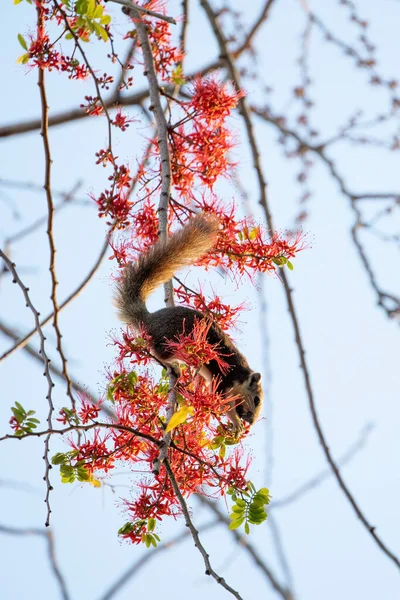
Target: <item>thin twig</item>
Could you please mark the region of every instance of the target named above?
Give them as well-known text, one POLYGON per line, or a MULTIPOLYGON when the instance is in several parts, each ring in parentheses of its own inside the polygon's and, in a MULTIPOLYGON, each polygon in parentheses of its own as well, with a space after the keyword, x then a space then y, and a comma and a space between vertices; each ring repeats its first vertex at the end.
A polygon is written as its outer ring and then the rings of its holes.
MULTIPOLYGON (((148 81, 151 103, 150 110, 153 111, 156 123, 161 166, 161 194, 158 208, 159 226, 158 234, 161 240, 167 239, 168 231, 168 211, 171 189, 171 164, 168 140, 168 126, 161 103, 160 94, 155 65, 147 30, 147 26, 135 8, 131 6, 123 10, 135 19, 135 24, 142 51, 145 70, 144 73, 148 81)), ((169 374, 169 385, 170 389, 166 417, 166 426, 174 413, 176 405, 176 393, 175 388, 177 377, 171 368, 169 374)), ((153 473, 158 474, 160 470, 160 465, 167 457, 171 439, 171 432, 167 432, 164 436, 160 453, 153 466, 153 473)), ((164 284, 165 299, 166 307, 174 307, 173 287, 172 280, 164 284)))
MULTIPOLYGON (((95 263, 85 278, 79 285, 59 306, 59 311, 64 308, 81 293, 96 273, 100 266, 104 258, 109 247, 108 241, 112 231, 112 227, 104 243, 97 259, 95 263)), ((34 328, 8 350, 0 356, 0 362, 9 356, 15 351, 24 347, 35 334, 38 328, 34 328)), ((53 312, 40 322, 40 327, 44 327, 53 317, 53 312)))
MULTIPOLYGON (((88 397, 92 403, 97 404, 99 400, 94 393, 71 378, 72 387, 78 392, 86 397, 88 397)), ((13 340, 18 342, 19 338, 16 332, 7 325, 0 321, 0 331, 13 340)), ((24 351, 30 356, 41 363, 43 362, 42 356, 30 345, 26 344, 24 347, 24 351)), ((64 381, 64 374, 60 369, 51 362, 50 361, 49 368, 50 372, 64 381)), ((102 412, 113 420, 116 421, 116 415, 108 406, 103 403, 101 406, 101 412, 102 412)))
POLYGON ((80 42, 80 38, 71 26, 67 16, 62 7, 58 4, 57 0, 53 0, 54 3, 61 15, 64 21, 66 29, 73 38, 76 46, 78 48, 86 67, 91 74, 96 91, 98 99, 102 107, 107 120, 108 134, 108 150, 114 169, 118 168, 117 167, 114 154, 112 148, 112 122, 107 105, 102 96, 98 78, 87 57, 80 42))
POLYGON ((218 575, 213 569, 209 559, 209 555, 202 544, 199 537, 199 533, 191 519, 187 505, 183 496, 180 490, 174 474, 168 460, 164 460, 164 465, 173 488, 182 510, 186 524, 193 538, 195 547, 197 547, 203 558, 206 569, 205 574, 213 577, 217 582, 234 596, 238 600, 243 600, 238 592, 234 590, 226 583, 225 579, 218 575))
MULTIPOLYGON (((232 530, 231 532, 239 546, 245 549, 263 573, 274 590, 285 600, 294 600, 293 592, 281 585, 274 574, 271 569, 260 556, 258 552, 248 540, 248 538, 243 536, 236 530, 232 530)), ((218 518, 220 522, 229 526, 230 520, 218 507, 215 501, 208 500, 204 495, 197 495, 197 499, 203 504, 207 506, 218 518)))
POLYGON ((138 5, 128 0, 105 0, 108 2, 119 4, 126 8, 128 11, 135 10, 146 15, 148 15, 167 22, 171 24, 178 24, 174 18, 170 17, 158 12, 153 11, 138 5))
POLYGON ((49 559, 52 571, 58 583, 63 600, 70 600, 70 596, 68 592, 65 579, 58 565, 55 553, 55 546, 52 531, 48 529, 30 528, 17 528, 6 525, 0 525, 0 533, 8 535, 18 536, 33 535, 43 537, 46 541, 49 559))
POLYGON ((293 577, 286 552, 283 542, 283 538, 281 532, 278 522, 274 515, 270 513, 268 519, 268 524, 269 528, 275 548, 276 556, 281 566, 282 572, 284 573, 286 582, 286 587, 291 590, 294 589, 293 577))
MULTIPOLYGON (((116 104, 123 106, 141 105, 144 100, 149 97, 149 91, 147 88, 133 94, 125 96, 121 96, 117 93, 112 94, 111 97, 104 101, 104 105, 109 109, 114 109, 116 104)), ((41 122, 38 118, 30 121, 14 123, 0 127, 0 138, 23 134, 35 130, 40 129, 41 122)), ((89 115, 81 109, 72 109, 53 115, 49 118, 49 127, 60 125, 69 122, 86 118, 89 115)), ((249 42, 254 36, 265 19, 259 19, 264 15, 265 7, 261 14, 254 22, 245 38, 243 43, 233 50, 232 54, 236 59, 243 54, 248 48, 249 42)), ((224 66, 224 61, 220 59, 203 66, 190 74, 184 76, 186 81, 190 81, 200 75, 204 75, 217 70, 224 66)), ((172 94, 175 88, 175 85, 167 85, 164 89, 172 94)), ((267 17, 270 11, 267 11, 267 17)))
MULTIPOLYGON (((108 589, 98 600, 111 600, 116 594, 120 592, 123 587, 149 562, 159 554, 184 541, 190 536, 190 531, 184 530, 183 532, 171 539, 159 545, 155 548, 145 554, 123 573, 108 589)), ((218 522, 214 520, 198 528, 200 532, 205 532, 215 527, 218 522)))
MULTIPOLYGON (((61 334, 58 323, 58 312, 59 310, 56 295, 56 288, 58 283, 55 271, 55 254, 56 252, 53 235, 53 228, 54 206, 51 191, 51 167, 52 161, 51 157, 48 133, 48 113, 49 109, 46 94, 44 69, 39 65, 38 74, 38 83, 41 101, 42 119, 41 135, 43 140, 45 159, 45 180, 44 187, 46 195, 48 210, 47 232, 50 250, 50 264, 49 268, 51 276, 52 285, 51 298, 53 306, 53 326, 56 332, 57 344, 57 349, 60 355, 63 367, 63 371, 67 384, 67 392, 71 400, 72 409, 75 409, 75 402, 71 390, 71 384, 67 370, 66 364, 66 360, 61 343, 61 334)), ((46 490, 45 501, 47 508, 46 526, 50 526, 50 516, 51 512, 50 501, 50 493, 52 489, 50 478, 51 463, 49 458, 50 446, 50 434, 45 439, 45 446, 43 459, 45 463, 45 472, 44 479, 46 483, 46 490)), ((43 7, 37 3, 36 9, 37 11, 37 27, 38 31, 44 32, 44 20, 43 7)), ((52 399, 50 393, 47 398, 48 402, 48 413, 47 418, 48 428, 52 429, 52 417, 54 410, 52 399)))
POLYGON ((143 438, 160 448, 161 442, 152 436, 132 427, 122 425, 115 423, 105 423, 96 421, 88 425, 71 425, 63 429, 48 429, 41 431, 35 431, 17 436, 9 434, 0 437, 0 441, 3 441, 7 439, 20 440, 30 437, 41 437, 49 435, 63 435, 72 431, 88 431, 95 428, 114 429, 125 431, 139 437, 143 438))
MULTIPOLYGON (((6 238, 5 242, 6 246, 23 239, 35 231, 48 221, 48 215, 44 215, 36 220, 34 222, 6 238)), ((74 185, 71 191, 67 193, 59 193, 56 195, 61 195, 64 199, 54 206, 54 213, 59 212, 73 202, 73 197, 80 185, 79 183, 74 185)), ((39 190, 36 190, 43 192, 43 186, 38 186, 39 190)), ((22 189, 29 189, 29 187, 24 188, 24 184, 20 184, 22 189)), ((0 181, 0 185, 8 182, 0 181)))
MULTIPOLYGON (((49 415, 47 419, 50 429, 52 426, 51 419, 51 415, 54 410, 52 399, 52 389, 54 385, 49 368, 50 360, 47 355, 45 348, 45 337, 39 319, 39 313, 34 306, 29 295, 29 289, 22 282, 16 270, 15 264, 11 262, 0 248, 0 256, 5 262, 13 277, 13 282, 18 284, 24 294, 26 306, 30 308, 34 316, 36 330, 40 338, 40 352, 44 365, 44 371, 43 375, 46 377, 48 384, 48 390, 46 398, 49 404, 49 415)), ((45 442, 45 451, 44 458, 46 467, 45 472, 45 479, 47 488, 45 501, 47 508, 47 515, 45 525, 49 527, 50 516, 51 510, 49 500, 49 495, 52 488, 49 478, 49 473, 51 466, 48 456, 48 437, 45 442)))
POLYGON ((252 26, 249 31, 240 47, 232 53, 233 57, 236 59, 245 51, 249 49, 254 38, 258 32, 264 22, 268 19, 270 10, 273 4, 277 0, 267 0, 262 10, 252 26))
MULTIPOLYGON (((384 543, 376 533, 376 528, 369 523, 359 507, 357 502, 344 481, 330 451, 320 423, 316 408, 309 370, 305 355, 305 349, 301 335, 299 322, 294 304, 292 292, 285 271, 281 270, 281 276, 289 311, 295 334, 295 340, 299 355, 301 369, 303 373, 305 386, 313 422, 322 449, 340 487, 350 503, 358 518, 380 548, 396 565, 400 570, 400 560, 384 543)), ((264 211, 268 227, 272 234, 275 230, 266 192, 267 185, 261 167, 260 156, 248 105, 246 99, 242 98, 239 106, 244 119, 253 160, 254 167, 256 171, 259 184, 260 196, 260 203, 264 211)), ((229 71, 237 89, 241 89, 241 81, 232 57, 227 48, 227 42, 220 26, 208 0, 199 0, 204 8, 214 32, 220 48, 220 54, 226 59, 229 71)), ((329 161, 331 169, 335 170, 333 163, 329 161)))
MULTIPOLYGON (((270 511, 286 507, 292 504, 316 488, 332 475, 332 468, 327 468, 301 485, 292 492, 280 499, 273 499, 270 507, 270 511)), ((367 441, 368 436, 372 430, 372 425, 366 425, 360 434, 359 439, 337 460, 337 464, 341 467, 349 463, 359 451, 363 449, 367 441)))

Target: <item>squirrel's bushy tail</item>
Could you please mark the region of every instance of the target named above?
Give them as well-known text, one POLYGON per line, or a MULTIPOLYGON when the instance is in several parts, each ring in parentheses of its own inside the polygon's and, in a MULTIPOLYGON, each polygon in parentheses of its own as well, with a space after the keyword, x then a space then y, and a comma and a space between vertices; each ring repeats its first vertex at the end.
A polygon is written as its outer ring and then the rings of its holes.
POLYGON ((115 303, 118 309, 121 320, 136 326, 140 323, 145 323, 148 312, 145 303, 147 297, 158 287, 173 277, 174 273, 184 266, 191 264, 201 257, 214 245, 218 228, 218 222, 214 219, 205 218, 202 214, 194 217, 180 230, 165 240, 159 241, 147 252, 139 257, 137 262, 126 267, 120 281, 118 283, 115 303))

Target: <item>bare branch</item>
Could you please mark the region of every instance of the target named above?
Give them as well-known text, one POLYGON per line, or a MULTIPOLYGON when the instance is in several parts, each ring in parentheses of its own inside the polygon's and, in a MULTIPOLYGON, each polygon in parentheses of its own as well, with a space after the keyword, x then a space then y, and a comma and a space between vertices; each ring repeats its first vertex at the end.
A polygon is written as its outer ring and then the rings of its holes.
POLYGON ((182 510, 186 524, 193 538, 195 547, 197 547, 203 558, 206 569, 205 574, 213 577, 217 582, 234 596, 238 600, 243 600, 239 593, 229 586, 224 579, 213 570, 209 559, 209 555, 202 544, 199 537, 199 533, 191 519, 187 505, 178 485, 174 474, 168 460, 164 460, 164 465, 173 488, 182 510))
POLYGON ((47 545, 48 555, 52 571, 58 583, 63 600, 70 600, 70 596, 68 592, 65 579, 58 565, 55 553, 55 545, 52 531, 50 529, 28 528, 17 528, 6 525, 0 525, 0 533, 8 535, 18 536, 33 535, 43 537, 45 540, 47 545))
POLYGON ((132 9, 144 14, 144 15, 148 15, 167 22, 171 24, 177 24, 176 20, 163 14, 153 11, 138 5, 128 0, 105 0, 108 2, 119 4, 126 8, 129 12, 132 9))
POLYGON ((287 589, 292 590, 294 586, 293 583, 293 576, 290 568, 289 563, 284 546, 281 531, 277 519, 275 519, 274 515, 270 513, 268 519, 268 525, 271 533, 273 542, 275 546, 276 554, 278 560, 281 566, 282 571, 285 576, 287 589))
MULTIPOLYGON (((185 530, 178 535, 164 543, 160 544, 155 548, 145 554, 122 574, 98 600, 111 600, 128 582, 131 579, 149 562, 159 554, 184 541, 189 537, 190 533, 188 530, 185 530)), ((200 532, 205 532, 215 527, 217 521, 213 520, 213 521, 198 528, 200 532)))
MULTIPOLYGON (((272 587, 284 600, 294 600, 293 594, 290 590, 283 587, 279 582, 270 568, 260 556, 258 552, 250 542, 248 542, 248 538, 243 536, 236 530, 232 530, 231 532, 239 546, 245 549, 265 576, 272 587)), ((216 503, 201 495, 197 495, 197 499, 203 504, 207 506, 218 518, 220 522, 229 526, 230 520, 218 507, 216 503)))
MULTIPOLYGON (((48 384, 48 390, 46 398, 49 404, 49 416, 48 418, 49 426, 51 429, 51 415, 54 410, 52 399, 52 389, 54 385, 49 368, 50 360, 47 355, 45 348, 45 337, 39 321, 39 313, 31 302, 29 294, 29 289, 23 283, 19 277, 14 264, 8 258, 0 248, 0 256, 5 262, 13 277, 13 282, 18 284, 24 295, 27 307, 29 307, 34 315, 35 325, 40 338, 40 352, 44 365, 44 371, 43 375, 46 377, 48 384)), ((47 490, 46 495, 47 515, 45 525, 49 526, 50 515, 51 511, 49 501, 49 495, 52 488, 49 479, 49 473, 51 466, 48 457, 48 448, 49 438, 46 437, 44 458, 46 467, 45 478, 47 490)))
MULTIPOLYGON (((300 363, 313 422, 318 438, 328 462, 335 476, 340 487, 350 503, 358 518, 380 548, 396 565, 400 570, 400 560, 387 547, 376 533, 376 528, 370 524, 360 509, 354 497, 345 483, 331 454, 320 423, 316 408, 309 370, 305 355, 305 350, 300 331, 300 326, 294 304, 292 292, 285 272, 282 268, 281 279, 283 283, 289 312, 295 333, 295 339, 300 359, 300 363)), ((260 197, 259 201, 265 213, 267 224, 271 232, 275 230, 266 192, 266 182, 261 168, 260 157, 249 110, 246 99, 242 98, 240 102, 240 109, 245 123, 254 165, 259 183, 260 197)), ((228 49, 226 40, 208 0, 199 0, 205 10, 219 45, 221 56, 226 58, 230 73, 237 89, 241 88, 240 78, 228 49)), ((325 157, 327 163, 341 187, 342 191, 346 189, 342 180, 337 174, 333 162, 325 157)))
MULTIPOLYGON (((104 243, 97 259, 95 263, 87 275, 81 283, 59 306, 59 311, 66 307, 66 306, 80 294, 96 273, 100 266, 106 254, 108 247, 108 241, 113 229, 112 227, 104 243)), ((34 328, 12 347, 0 356, 0 362, 9 356, 15 351, 24 347, 37 331, 38 329, 34 328)), ((40 327, 44 327, 53 317, 53 312, 39 323, 40 327)))
MULTIPOLYGON (((296 502, 305 495, 313 490, 323 483, 326 479, 332 476, 332 470, 328 468, 308 480, 286 496, 280 499, 272 501, 270 508, 270 510, 273 510, 286 507, 295 502, 296 502)), ((350 462, 358 452, 362 450, 365 446, 369 435, 372 430, 372 425, 366 425, 360 434, 358 440, 348 449, 346 453, 337 460, 337 464, 342 467, 350 462)))
MULTIPOLYGON (((156 123, 161 165, 161 194, 158 208, 159 224, 159 239, 166 239, 168 231, 168 210, 171 187, 171 165, 168 138, 168 126, 161 103, 160 93, 152 51, 147 31, 147 25, 133 6, 124 8, 125 13, 136 18, 135 23, 142 50, 145 69, 144 73, 148 80, 151 103, 150 109, 154 114, 156 123)), ((166 417, 166 426, 174 413, 176 405, 176 396, 175 387, 177 378, 173 370, 169 368, 169 385, 170 389, 166 417)), ((160 469, 160 464, 166 459, 171 441, 171 432, 164 434, 163 444, 158 457, 154 463, 153 473, 158 474, 160 469)), ((165 301, 167 307, 174 307, 173 287, 172 280, 164 284, 165 301)))
MULTIPOLYGON (((93 403, 98 403, 98 399, 94 393, 71 378, 72 387, 78 392, 85 396, 88 396, 93 403)), ((0 331, 15 341, 19 341, 19 336, 9 327, 4 323, 0 321, 0 331)), ((44 361, 41 356, 31 345, 27 344, 24 347, 25 352, 30 356, 41 363, 44 361)), ((50 362, 49 367, 50 372, 64 381, 64 374, 59 368, 50 362)), ((113 420, 117 420, 114 412, 109 407, 102 403, 101 407, 101 411, 113 420)))
POLYGON ((250 29, 243 42, 241 46, 237 50, 232 53, 235 60, 244 52, 250 48, 253 40, 256 35, 265 21, 268 19, 271 7, 276 0, 267 0, 262 10, 250 29))
POLYGON ((161 442, 152 436, 134 428, 114 423, 95 422, 88 425, 72 425, 62 429, 49 429, 41 431, 35 431, 30 433, 26 433, 19 436, 8 434, 0 437, 0 441, 3 441, 7 439, 20 440, 30 437, 41 437, 51 435, 63 435, 72 431, 88 431, 96 428, 115 429, 128 432, 138 437, 140 437, 154 444, 160 448, 161 442))

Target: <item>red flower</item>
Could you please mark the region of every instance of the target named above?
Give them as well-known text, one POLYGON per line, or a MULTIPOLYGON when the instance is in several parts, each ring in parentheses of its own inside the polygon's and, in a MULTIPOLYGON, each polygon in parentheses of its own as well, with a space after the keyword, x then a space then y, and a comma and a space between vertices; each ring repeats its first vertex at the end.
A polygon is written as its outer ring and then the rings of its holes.
POLYGON ((236 106, 240 98, 244 97, 245 93, 242 91, 237 92, 228 90, 228 85, 221 82, 214 76, 208 76, 204 78, 196 77, 192 87, 192 92, 193 96, 188 106, 195 111, 197 119, 204 119, 208 124, 212 124, 215 127, 217 123, 222 123, 236 106))

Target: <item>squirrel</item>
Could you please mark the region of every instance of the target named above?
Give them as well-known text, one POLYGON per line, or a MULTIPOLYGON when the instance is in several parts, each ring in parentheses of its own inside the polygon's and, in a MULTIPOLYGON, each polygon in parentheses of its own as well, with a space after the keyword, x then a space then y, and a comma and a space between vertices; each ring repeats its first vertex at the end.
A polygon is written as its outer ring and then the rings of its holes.
POLYGON ((261 374, 252 370, 243 356, 226 333, 213 321, 201 312, 184 306, 178 306, 160 309, 155 312, 149 312, 146 306, 146 298, 159 286, 172 278, 176 271, 185 266, 193 263, 211 249, 215 243, 219 226, 218 221, 207 218, 200 214, 189 220, 183 228, 166 239, 157 241, 147 252, 141 255, 136 263, 131 263, 125 268, 117 286, 115 302, 118 309, 120 319, 138 331, 142 325, 151 338, 151 351, 162 364, 174 368, 173 350, 167 343, 181 333, 190 333, 197 322, 206 319, 209 326, 207 333, 207 341, 217 348, 229 368, 223 372, 217 362, 213 360, 203 366, 199 373, 208 381, 217 378, 217 392, 223 394, 228 398, 232 398, 227 414, 231 421, 237 434, 243 430, 243 421, 253 424, 261 413, 263 394, 260 382, 261 374))

